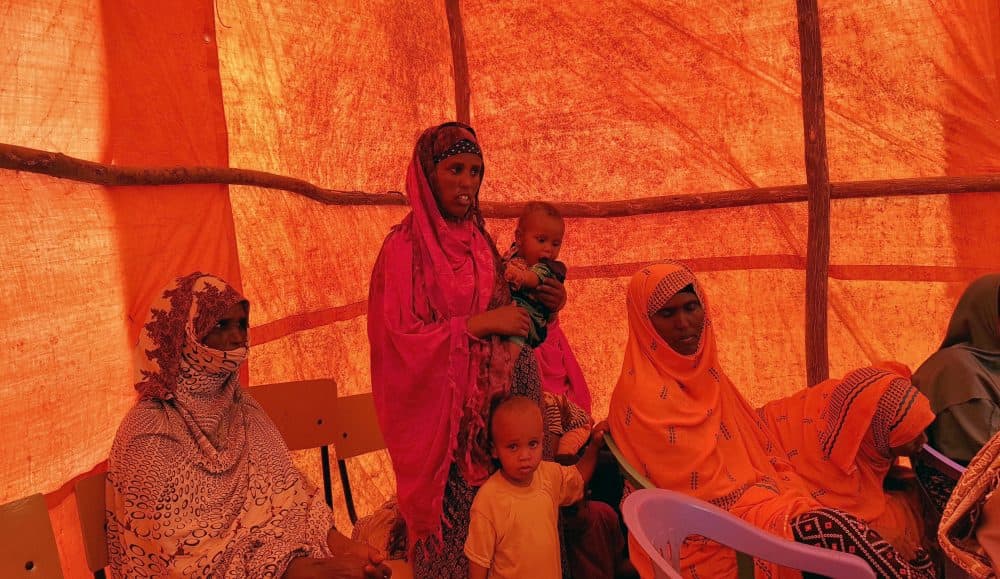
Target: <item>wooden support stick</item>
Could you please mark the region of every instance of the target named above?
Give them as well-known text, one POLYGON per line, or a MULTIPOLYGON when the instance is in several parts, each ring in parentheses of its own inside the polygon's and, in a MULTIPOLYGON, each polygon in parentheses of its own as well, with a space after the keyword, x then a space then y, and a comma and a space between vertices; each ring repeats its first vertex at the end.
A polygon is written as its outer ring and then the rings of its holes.
POLYGON ((456 113, 456 120, 467 124, 471 124, 470 101, 471 90, 469 80, 467 56, 466 52, 464 31, 460 8, 460 0, 445 0, 453 58, 456 113))
MULTIPOLYGON (((619 201, 587 202, 557 202, 553 203, 565 217, 580 218, 596 218, 623 217, 664 213, 800 202, 809 201, 809 190, 806 184, 688 194, 676 194, 619 201)), ((980 192, 1000 192, 1000 175, 988 175, 844 182, 830 184, 832 199, 874 198, 939 194, 950 194, 980 192)), ((481 202, 484 216, 492 218, 518 218, 526 203, 509 203, 481 202)))
MULTIPOLYGON (((258 171, 230 168, 196 167, 124 167, 91 162, 56 153, 0 143, 0 169, 29 172, 110 187, 203 184, 244 185, 296 192, 327 205, 407 205, 407 201, 401 192, 391 191, 382 194, 326 189, 298 179, 258 171)), ((795 185, 689 194, 676 194, 619 201, 587 202, 558 202, 554 204, 566 218, 613 218, 673 212, 799 202, 808 201, 808 186, 795 185)), ((988 175, 845 182, 831 184, 831 198, 836 199, 868 198, 1000 191, 1000 174, 988 175)), ((517 218, 526 203, 482 202, 481 206, 485 216, 491 218, 517 218)))
POLYGON ((807 384, 813 385, 829 378, 828 336, 827 332, 828 278, 830 243, 830 208, 831 190, 829 180, 825 127, 822 54, 817 0, 797 0, 798 29, 800 44, 800 62, 802 86, 802 102, 805 144, 805 164, 809 190, 808 207, 808 228, 806 272, 806 346, 807 384))
POLYGON ((150 186, 204 184, 244 185, 291 191, 328 205, 405 205, 406 201, 402 193, 393 191, 379 195, 357 191, 344 191, 320 188, 304 180, 253 170, 211 167, 129 167, 101 164, 71 157, 63 154, 4 144, 0 144, 0 168, 44 174, 56 177, 108 186, 150 186))

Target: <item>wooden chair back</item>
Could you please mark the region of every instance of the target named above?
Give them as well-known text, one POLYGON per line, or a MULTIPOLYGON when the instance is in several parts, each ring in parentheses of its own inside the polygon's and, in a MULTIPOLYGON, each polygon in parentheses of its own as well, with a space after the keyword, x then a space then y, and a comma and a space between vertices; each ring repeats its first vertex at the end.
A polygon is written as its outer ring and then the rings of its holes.
POLYGON ((251 388, 250 392, 274 422, 290 450, 298 450, 320 447, 325 497, 329 505, 333 505, 330 458, 328 446, 335 446, 339 473, 350 519, 354 523, 358 518, 355 506, 345 459, 354 457, 385 448, 385 443, 379 428, 372 393, 338 397, 335 380, 322 379, 262 385, 251 388))
POLYGON ((275 424, 290 450, 300 450, 326 446, 335 442, 336 432, 335 424, 337 393, 336 381, 330 379, 320 379, 262 385, 250 388, 249 393, 263 408, 275 424))
POLYGON ((35 494, 0 506, 0 577, 7 579, 27 578, 38 579, 62 579, 63 575, 58 550, 43 494, 35 494))
POLYGON ((108 555, 106 529, 106 473, 100 473, 81 478, 75 485, 75 493, 78 513, 82 534, 85 555, 89 569, 97 579, 103 579, 108 562, 108 555))
POLYGON ((335 404, 336 408, 334 414, 336 453, 339 460, 358 456, 379 450, 384 449, 386 446, 379 427, 372 393, 366 393, 338 398, 335 404))

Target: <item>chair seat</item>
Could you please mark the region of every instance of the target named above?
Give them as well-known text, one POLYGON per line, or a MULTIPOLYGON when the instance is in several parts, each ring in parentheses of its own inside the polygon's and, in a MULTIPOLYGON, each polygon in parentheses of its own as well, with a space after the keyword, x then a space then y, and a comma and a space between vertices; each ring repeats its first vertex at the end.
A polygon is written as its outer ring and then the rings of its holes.
POLYGON ((854 555, 798 543, 772 535, 711 504, 674 491, 662 489, 640 489, 629 495, 623 503, 622 511, 628 530, 650 558, 660 577, 673 577, 680 566, 680 548, 686 538, 693 535, 700 535, 745 554, 786 567, 819 574, 836 579, 874 579, 875 575, 869 565, 862 559, 854 555), (670 562, 662 554, 665 550, 670 552, 670 562))

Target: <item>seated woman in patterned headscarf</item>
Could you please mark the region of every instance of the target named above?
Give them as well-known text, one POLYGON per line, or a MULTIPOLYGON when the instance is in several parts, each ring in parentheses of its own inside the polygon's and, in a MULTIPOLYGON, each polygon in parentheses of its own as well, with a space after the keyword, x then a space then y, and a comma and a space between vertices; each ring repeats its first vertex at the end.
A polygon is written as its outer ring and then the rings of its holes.
POLYGON ((830 379, 789 397, 771 402, 759 411, 782 453, 820 504, 848 512, 867 523, 908 559, 926 558, 922 548, 924 529, 920 516, 920 504, 916 489, 887 491, 883 487, 888 474, 898 457, 915 455, 926 441, 924 430, 934 418, 927 399, 910 383, 908 369, 900 364, 883 362, 871 367, 854 370, 842 379, 830 379))
MULTIPOLYGON (((629 336, 621 374, 612 397, 609 420, 612 434, 628 461, 657 486, 684 493, 713 504, 772 534, 802 543, 854 553, 869 563, 878 577, 930 577, 932 572, 929 560, 911 564, 857 516, 821 504, 790 465, 762 419, 731 382, 719 365, 711 312, 704 291, 691 271, 681 264, 669 262, 643 268, 632 277, 627 294, 629 336)), ((731 577, 737 575, 734 552, 706 540, 688 539, 680 556, 683 573, 690 577, 731 577)), ((652 576, 649 562, 634 542, 630 554, 643 577, 652 576)), ((799 576, 757 559, 758 576, 799 576)))
POLYGON ((345 538, 334 528, 332 514, 320 494, 295 468, 279 432, 263 410, 238 384, 238 371, 247 356, 248 301, 222 279, 195 272, 176 280, 153 306, 137 347, 139 401, 122 421, 110 453, 107 483, 107 532, 109 561, 112 577, 243 577, 292 579, 323 576, 340 578, 387 577, 390 573, 379 553, 345 538))

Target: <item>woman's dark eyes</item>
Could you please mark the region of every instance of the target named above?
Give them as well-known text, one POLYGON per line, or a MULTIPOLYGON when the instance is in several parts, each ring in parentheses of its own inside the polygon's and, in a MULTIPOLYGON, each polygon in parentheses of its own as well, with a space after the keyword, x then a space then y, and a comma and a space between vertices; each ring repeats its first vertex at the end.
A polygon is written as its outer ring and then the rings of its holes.
MULTIPOLYGON (((465 167, 458 165, 453 167, 449 169, 454 175, 458 175, 462 173, 465 167)), ((479 168, 474 167, 469 170, 473 176, 479 176, 483 170, 479 168)))

